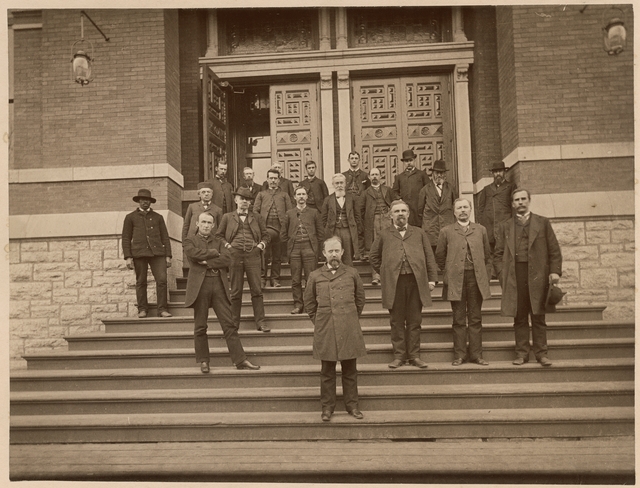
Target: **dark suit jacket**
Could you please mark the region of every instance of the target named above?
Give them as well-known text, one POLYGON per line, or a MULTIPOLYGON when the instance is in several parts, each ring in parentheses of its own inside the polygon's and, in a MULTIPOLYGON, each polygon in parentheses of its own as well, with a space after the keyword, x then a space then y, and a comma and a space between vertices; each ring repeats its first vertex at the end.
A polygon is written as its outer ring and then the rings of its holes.
MULTIPOLYGON (((241 222, 238 213, 235 211, 224 214, 215 236, 221 239, 224 245, 231 242, 237 233, 241 222)), ((270 242, 270 238, 267 232, 264 218, 260 215, 249 211, 247 218, 253 237, 258 245, 262 241, 265 246, 270 242)))
POLYGON ((123 223, 122 240, 123 255, 125 259, 132 258, 161 256, 172 257, 170 241, 164 219, 161 215, 151 210, 145 214, 137 209, 126 216, 123 223))
POLYGON ((204 279, 207 268, 218 269, 229 299, 229 285, 227 275, 227 270, 230 264, 230 256, 220 239, 212 235, 206 238, 197 234, 187 237, 183 244, 184 251, 189 261, 190 267, 187 284, 185 298, 185 307, 193 307, 195 303, 204 279), (206 264, 200 264, 200 261, 206 261, 206 264))
POLYGON ((512 217, 512 203, 511 194, 517 186, 513 183, 507 181, 498 187, 493 182, 484 188, 478 195, 478 201, 477 210, 478 222, 487 229, 489 240, 491 244, 495 244, 495 236, 498 231, 496 226, 512 217))
POLYGON ((409 175, 404 171, 396 176, 392 189, 399 197, 409 205, 410 213, 408 224, 416 226, 422 226, 422 217, 418 210, 418 200, 419 192, 430 179, 424 171, 417 168, 409 175))
MULTIPOLYGON (((253 196, 255 202, 255 199, 260 191, 262 191, 262 186, 254 182, 252 184, 250 187, 244 182, 238 187, 250 188, 249 189, 253 196)), ((249 206, 249 211, 253 211, 253 207, 254 203, 252 201, 249 206)))
POLYGON ((275 204, 277 213, 281 228, 284 221, 286 212, 292 208, 291 200, 287 194, 279 189, 274 194, 269 190, 262 190, 258 195, 254 203, 254 212, 261 215, 266 220, 272 204, 275 204))
MULTIPOLYGON (((361 217, 355 202, 354 196, 346 191, 344 202, 349 230, 354 248, 354 258, 358 261, 361 257, 361 251, 363 251, 363 230, 361 217)), ((322 207, 322 212, 321 216, 324 229, 324 237, 325 239, 335 234, 338 204, 335 193, 331 193, 325 200, 322 207)))
MULTIPOLYGON (((562 274, 562 253, 550 222, 547 218, 531 213, 529 226, 528 275, 528 283, 531 305, 533 314, 545 314, 545 303, 550 273, 562 274)), ((515 218, 511 218, 499 226, 500 231, 497 236, 494 252, 494 266, 501 284, 502 290, 501 311, 502 315, 515 317, 517 308, 517 292, 515 268, 516 237, 515 218)))
MULTIPOLYGON (((377 205, 376 193, 372 186, 364 191, 364 217, 363 221, 364 233, 364 246, 366 251, 369 251, 374 238, 374 222, 375 212, 377 205)), ((388 206, 390 207, 392 201, 395 200, 395 194, 391 188, 385 185, 380 185, 383 199, 388 206)), ((388 222, 391 225, 390 219, 388 222)))
POLYGON ((418 201, 418 210, 421 220, 421 225, 427 234, 432 246, 436 246, 441 228, 456 222, 453 212, 453 203, 456 197, 450 184, 445 181, 442 190, 442 196, 439 196, 434 182, 430 179, 428 183, 420 190, 418 201))
POLYGON ((287 241, 287 255, 290 256, 293 248, 295 237, 299 223, 302 222, 309 236, 312 247, 317 257, 320 249, 320 245, 324 239, 324 235, 320 213, 315 209, 308 206, 301 212, 299 218, 297 207, 290 210, 286 213, 284 223, 281 228, 281 232, 280 237, 282 242, 287 241))
POLYGON ((222 184, 215 176, 209 181, 213 186, 213 195, 212 200, 219 208, 223 209, 223 197, 227 203, 227 212, 232 212, 235 208, 235 204, 232 193, 233 191, 233 186, 226 179, 222 184))
POLYGON ((355 172, 350 169, 342 173, 346 178, 345 188, 347 192, 351 192, 351 188, 354 181, 356 186, 358 190, 358 195, 362 196, 365 190, 370 187, 371 183, 368 173, 362 169, 358 168, 355 172))
MULTIPOLYGON (((293 183, 288 179, 280 176, 279 188, 284 192, 289 195, 292 203, 295 204, 294 191, 293 183)), ((262 186, 262 190, 266 190, 269 188, 268 181, 264 181, 262 186)))
POLYGON ((325 182, 317 177, 314 177, 314 179, 310 181, 308 177, 299 184, 301 186, 307 189, 308 198, 307 205, 318 210, 320 212, 322 208, 322 205, 325 199, 329 194, 327 186, 325 182))
POLYGON ((207 212, 211 214, 214 218, 215 227, 218 227, 223 214, 222 209, 212 202, 209 206, 209 208, 205 210, 204 205, 200 202, 196 202, 189 205, 189 206, 184 217, 184 222, 182 232, 182 241, 184 242, 187 237, 196 233, 196 228, 197 220, 201 213, 207 212))

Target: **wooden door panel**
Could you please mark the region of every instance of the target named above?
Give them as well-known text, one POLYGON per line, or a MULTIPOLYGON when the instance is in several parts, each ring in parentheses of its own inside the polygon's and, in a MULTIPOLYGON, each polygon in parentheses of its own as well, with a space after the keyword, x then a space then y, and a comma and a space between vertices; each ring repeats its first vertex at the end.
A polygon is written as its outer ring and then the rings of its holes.
POLYGON ((203 126, 203 139, 205 144, 204 157, 204 179, 208 180, 214 176, 214 167, 217 162, 228 162, 228 98, 227 94, 220 85, 217 77, 207 66, 203 67, 202 86, 203 126))
POLYGON ((304 179, 304 166, 307 160, 319 161, 319 144, 317 86, 315 83, 294 85, 271 85, 270 90, 270 102, 271 112, 270 116, 272 143, 272 160, 282 162, 284 176, 296 183, 304 179))

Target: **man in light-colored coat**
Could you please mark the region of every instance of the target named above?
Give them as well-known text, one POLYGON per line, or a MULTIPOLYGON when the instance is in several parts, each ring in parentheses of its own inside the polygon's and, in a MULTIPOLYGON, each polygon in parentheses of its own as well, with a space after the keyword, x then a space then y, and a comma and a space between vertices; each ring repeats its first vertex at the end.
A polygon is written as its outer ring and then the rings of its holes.
POLYGON ((497 236, 494 257, 494 264, 502 288, 501 315, 514 317, 516 359, 512 363, 518 366, 528 362, 531 345, 529 341, 529 316, 531 316, 531 324, 534 356, 541 365, 548 366, 552 364, 548 357, 547 336, 545 314, 545 302, 549 285, 558 283, 562 270, 562 253, 549 219, 529 212, 530 194, 526 189, 516 189, 512 195, 512 205, 517 215, 503 223, 497 236))
POLYGON ((314 324, 313 358, 321 360, 321 391, 322 421, 329 421, 335 409, 336 401, 336 363, 340 360, 342 371, 343 398, 347 412, 357 419, 362 419, 363 415, 358 407, 357 372, 356 360, 366 355, 364 339, 359 321, 365 302, 364 286, 358 272, 353 268, 342 264, 341 258, 344 251, 339 237, 332 236, 323 243, 323 253, 327 262, 323 267, 314 271, 310 274, 304 294, 305 309, 314 324))
POLYGON ((392 201, 391 210, 392 226, 382 230, 373 242, 370 257, 372 268, 381 275, 382 297, 382 306, 390 311, 391 339, 395 359, 388 366, 394 370, 406 362, 420 368, 427 368, 427 364, 420 358, 420 339, 422 316, 422 308, 431 306, 432 302, 430 293, 434 289, 437 278, 437 265, 428 238, 422 229, 407 224, 410 211, 408 205, 402 200, 392 201))
POLYGON ((483 365, 489 365, 482 357, 482 320, 481 309, 483 300, 491 297, 487 267, 490 262, 491 256, 487 233, 482 225, 470 222, 471 204, 467 199, 459 198, 454 203, 454 212, 457 222, 444 227, 440 232, 435 256, 438 265, 443 271, 443 299, 450 301, 453 314, 453 334, 454 356, 453 365, 458 366, 467 361, 483 365))

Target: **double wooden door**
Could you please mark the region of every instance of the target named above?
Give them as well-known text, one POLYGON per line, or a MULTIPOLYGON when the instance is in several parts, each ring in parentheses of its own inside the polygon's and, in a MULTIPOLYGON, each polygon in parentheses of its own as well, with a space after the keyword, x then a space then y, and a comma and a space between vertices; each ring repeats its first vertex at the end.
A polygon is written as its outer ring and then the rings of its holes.
POLYGON ((429 172, 434 160, 445 159, 449 171, 447 175, 450 182, 457 187, 451 114, 449 76, 437 76, 407 77, 352 81, 353 144, 355 149, 361 152, 363 168, 368 171, 373 168, 380 169, 383 182, 391 187, 396 175, 404 170, 404 165, 400 160, 404 149, 413 149, 417 156, 416 166, 429 172))

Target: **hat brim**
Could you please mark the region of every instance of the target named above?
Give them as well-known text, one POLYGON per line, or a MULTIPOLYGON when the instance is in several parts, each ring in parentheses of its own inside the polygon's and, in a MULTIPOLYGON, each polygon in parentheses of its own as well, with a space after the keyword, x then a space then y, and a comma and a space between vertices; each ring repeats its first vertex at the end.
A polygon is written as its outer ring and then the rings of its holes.
POLYGON ((245 195, 240 193, 234 192, 232 192, 232 195, 236 196, 237 195, 242 197, 248 200, 254 201, 255 199, 253 195, 245 195))
POLYGON ((133 199, 134 202, 139 203, 140 198, 148 198, 151 202, 152 203, 156 203, 156 199, 152 197, 148 197, 134 196, 133 199))

